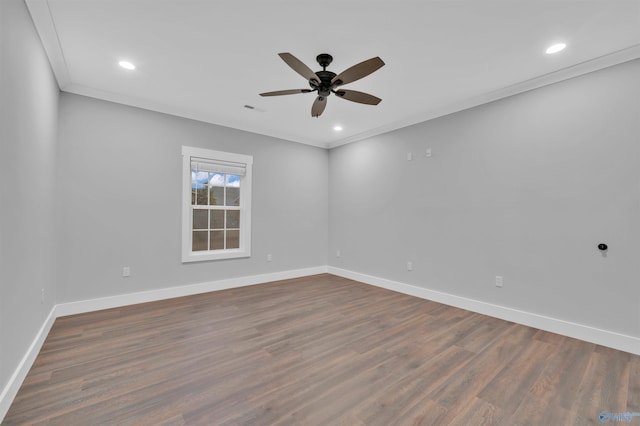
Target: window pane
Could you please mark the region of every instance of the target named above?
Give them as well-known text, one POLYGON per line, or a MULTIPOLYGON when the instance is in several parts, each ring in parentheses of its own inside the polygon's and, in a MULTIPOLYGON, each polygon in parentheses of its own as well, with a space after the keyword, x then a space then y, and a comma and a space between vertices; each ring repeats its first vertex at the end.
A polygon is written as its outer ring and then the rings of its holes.
POLYGON ((226 190, 226 205, 229 206, 239 206, 240 204, 240 188, 238 187, 227 187, 226 190))
POLYGON ((235 249, 239 248, 239 234, 240 232, 236 230, 232 231, 227 231, 227 249, 235 249))
POLYGON ((211 190, 211 194, 210 205, 223 205, 224 203, 224 188, 222 187, 212 187, 211 190))
POLYGON ((209 182, 210 186, 217 186, 222 187, 224 186, 225 176, 224 174, 216 173, 210 173, 209 176, 209 182))
POLYGON ((240 176, 236 175, 226 175, 226 185, 227 189, 226 196, 227 196, 226 201, 226 205, 235 206, 239 206, 240 188, 240 176))
POLYGON ((193 170, 192 169, 191 173, 192 203, 193 205, 196 200, 198 205, 207 205, 207 196, 208 176, 208 172, 201 172, 193 170))
POLYGON ((220 250, 224 249, 224 231, 211 231, 210 236, 210 244, 211 250, 220 250))
POLYGON ((224 229, 224 210, 211 210, 210 213, 210 228, 213 229, 224 229))
POLYGON ((208 231, 192 231, 192 251, 202 251, 208 249, 207 244, 208 231))
POLYGON ((239 187, 240 185, 240 176, 238 175, 226 175, 226 186, 229 187, 239 187))
POLYGON ((193 229, 208 229, 208 210, 193 209, 193 229))
POLYGON ((227 229, 234 228, 240 228, 240 211, 238 210, 227 210, 227 222, 226 227, 227 229))
POLYGON ((197 188, 197 205, 207 205, 208 203, 208 199, 207 197, 208 189, 206 185, 201 188, 197 188))

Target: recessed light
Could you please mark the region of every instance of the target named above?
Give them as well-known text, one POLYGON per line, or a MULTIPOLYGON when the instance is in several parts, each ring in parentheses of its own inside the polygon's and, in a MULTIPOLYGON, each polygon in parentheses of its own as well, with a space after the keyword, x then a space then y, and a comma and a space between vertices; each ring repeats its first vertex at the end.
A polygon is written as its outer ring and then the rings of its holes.
POLYGON ((333 127, 333 130, 338 132, 343 130, 342 126, 337 125, 333 127))
POLYGON ((122 68, 129 70, 133 70, 136 68, 134 64, 130 62, 126 61, 120 61, 119 64, 122 68))
POLYGON ((566 44, 564 43, 558 43, 550 46, 546 49, 546 53, 549 54, 551 54, 559 52, 566 48, 566 44))

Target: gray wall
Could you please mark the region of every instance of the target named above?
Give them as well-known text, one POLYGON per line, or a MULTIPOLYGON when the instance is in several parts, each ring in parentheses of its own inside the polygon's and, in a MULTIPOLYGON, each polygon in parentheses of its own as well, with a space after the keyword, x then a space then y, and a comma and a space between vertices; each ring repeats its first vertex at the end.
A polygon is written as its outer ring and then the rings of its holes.
POLYGON ((328 154, 325 150, 204 123, 70 94, 62 94, 60 102, 58 173, 58 226, 60 231, 59 246, 58 302, 67 302, 228 278, 326 265, 328 233, 328 154), (253 155, 252 242, 252 258, 185 264, 181 263, 181 145, 253 155), (131 267, 131 278, 122 278, 122 266, 131 267), (272 253, 273 261, 267 262, 267 253, 272 253))
POLYGON ((59 91, 43 49, 23 0, 0 0, 0 306, 0 393, 6 385, 53 306, 55 295, 54 277, 55 273, 54 176, 59 91), (45 289, 45 301, 41 304, 41 289, 45 289))
POLYGON ((640 61, 637 60, 342 147, 330 151, 329 263, 333 266, 448 293, 640 337, 640 116, 640 61), (606 258, 595 247, 602 241, 610 245, 606 258), (495 275, 504 276, 504 289, 495 288, 495 275), (408 273, 405 262, 412 261, 414 270, 408 273), (432 148, 433 157, 426 158, 425 149, 432 148), (407 152, 412 152, 415 160, 407 162, 407 152))

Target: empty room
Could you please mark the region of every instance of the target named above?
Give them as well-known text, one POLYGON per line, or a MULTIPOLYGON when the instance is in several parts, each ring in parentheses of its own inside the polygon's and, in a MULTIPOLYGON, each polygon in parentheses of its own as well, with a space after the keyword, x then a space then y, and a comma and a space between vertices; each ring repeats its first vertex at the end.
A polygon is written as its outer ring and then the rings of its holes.
POLYGON ((0 0, 0 424, 9 425, 583 425, 640 423, 640 0, 281 1, 121 0, 0 0))

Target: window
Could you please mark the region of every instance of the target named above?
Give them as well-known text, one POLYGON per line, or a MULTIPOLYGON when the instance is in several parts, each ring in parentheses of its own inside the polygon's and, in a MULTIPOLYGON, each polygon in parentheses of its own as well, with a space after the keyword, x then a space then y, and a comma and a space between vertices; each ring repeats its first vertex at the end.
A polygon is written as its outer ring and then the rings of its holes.
POLYGON ((251 169, 253 160, 252 156, 243 155, 182 146, 183 172, 182 262, 188 262, 234 258, 250 256, 251 169))

